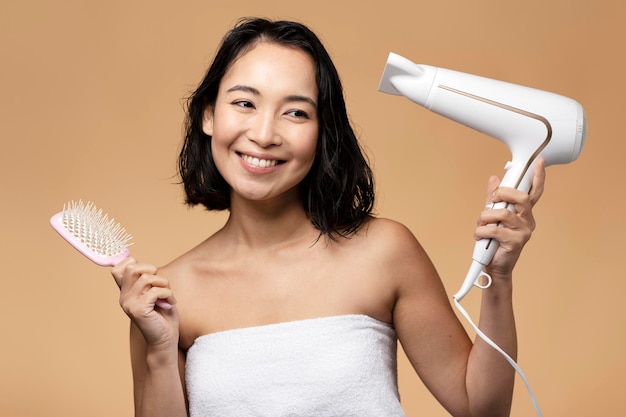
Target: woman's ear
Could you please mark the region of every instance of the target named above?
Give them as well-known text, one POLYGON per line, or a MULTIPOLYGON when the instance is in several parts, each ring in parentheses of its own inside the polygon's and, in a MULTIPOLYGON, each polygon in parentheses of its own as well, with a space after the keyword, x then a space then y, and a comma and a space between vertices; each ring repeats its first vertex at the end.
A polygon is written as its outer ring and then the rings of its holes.
POLYGON ((202 129, 205 134, 209 136, 213 136, 213 107, 211 106, 206 106, 203 114, 202 129))

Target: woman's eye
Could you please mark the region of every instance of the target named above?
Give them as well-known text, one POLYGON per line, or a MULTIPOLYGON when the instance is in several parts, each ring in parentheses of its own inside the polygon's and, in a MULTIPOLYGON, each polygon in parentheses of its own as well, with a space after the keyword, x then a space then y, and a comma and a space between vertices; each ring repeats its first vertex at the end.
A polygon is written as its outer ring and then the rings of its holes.
POLYGON ((245 100, 241 100, 239 101, 235 101, 233 104, 240 107, 249 108, 254 108, 254 105, 249 101, 245 100))
POLYGON ((286 113, 289 115, 298 118, 308 119, 309 117, 309 115, 305 112, 301 110, 292 110, 286 113))

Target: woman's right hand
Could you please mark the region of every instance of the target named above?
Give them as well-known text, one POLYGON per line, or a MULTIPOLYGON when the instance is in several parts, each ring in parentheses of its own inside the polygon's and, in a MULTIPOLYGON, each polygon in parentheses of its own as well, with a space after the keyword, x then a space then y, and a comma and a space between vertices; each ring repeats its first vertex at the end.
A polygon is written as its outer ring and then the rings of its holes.
POLYGON ((176 301, 170 288, 168 280, 158 275, 158 268, 154 265, 143 263, 138 263, 134 258, 129 257, 114 267, 111 272, 120 290, 120 304, 123 310, 130 318, 144 336, 146 347, 165 351, 178 348, 178 339, 179 335, 177 311, 175 305, 176 301))

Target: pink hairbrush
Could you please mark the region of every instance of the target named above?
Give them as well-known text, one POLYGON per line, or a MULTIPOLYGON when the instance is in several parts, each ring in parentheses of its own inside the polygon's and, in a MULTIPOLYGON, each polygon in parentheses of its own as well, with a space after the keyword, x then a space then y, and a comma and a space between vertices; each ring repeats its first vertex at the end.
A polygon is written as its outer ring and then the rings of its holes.
POLYGON ((89 202, 85 204, 81 201, 77 202, 70 201, 61 212, 54 215, 50 220, 52 227, 69 243, 77 250, 99 266, 115 266, 130 255, 129 245, 132 237, 122 226, 111 219, 93 204, 89 202))
MULTIPOLYGON (((53 228, 73 247, 93 262, 101 266, 115 266, 130 255, 129 247, 132 236, 126 232, 125 228, 116 222, 90 202, 84 204, 81 199, 78 203, 71 201, 65 205, 62 211, 52 216, 50 222, 53 228)), ((157 300, 156 304, 163 308, 171 308, 171 304, 164 300, 157 300)))

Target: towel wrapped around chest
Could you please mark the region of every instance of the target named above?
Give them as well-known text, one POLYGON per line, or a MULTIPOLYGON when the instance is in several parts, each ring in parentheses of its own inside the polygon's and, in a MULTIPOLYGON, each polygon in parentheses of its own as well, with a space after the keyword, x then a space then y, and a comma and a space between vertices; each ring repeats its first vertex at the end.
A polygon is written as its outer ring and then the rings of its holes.
POLYGON ((392 326, 365 315, 345 315, 295 321, 231 330, 205 335, 197 338, 187 352, 186 367, 186 386, 191 417, 310 416, 400 417, 405 415, 400 404, 397 382, 397 336, 392 326))

